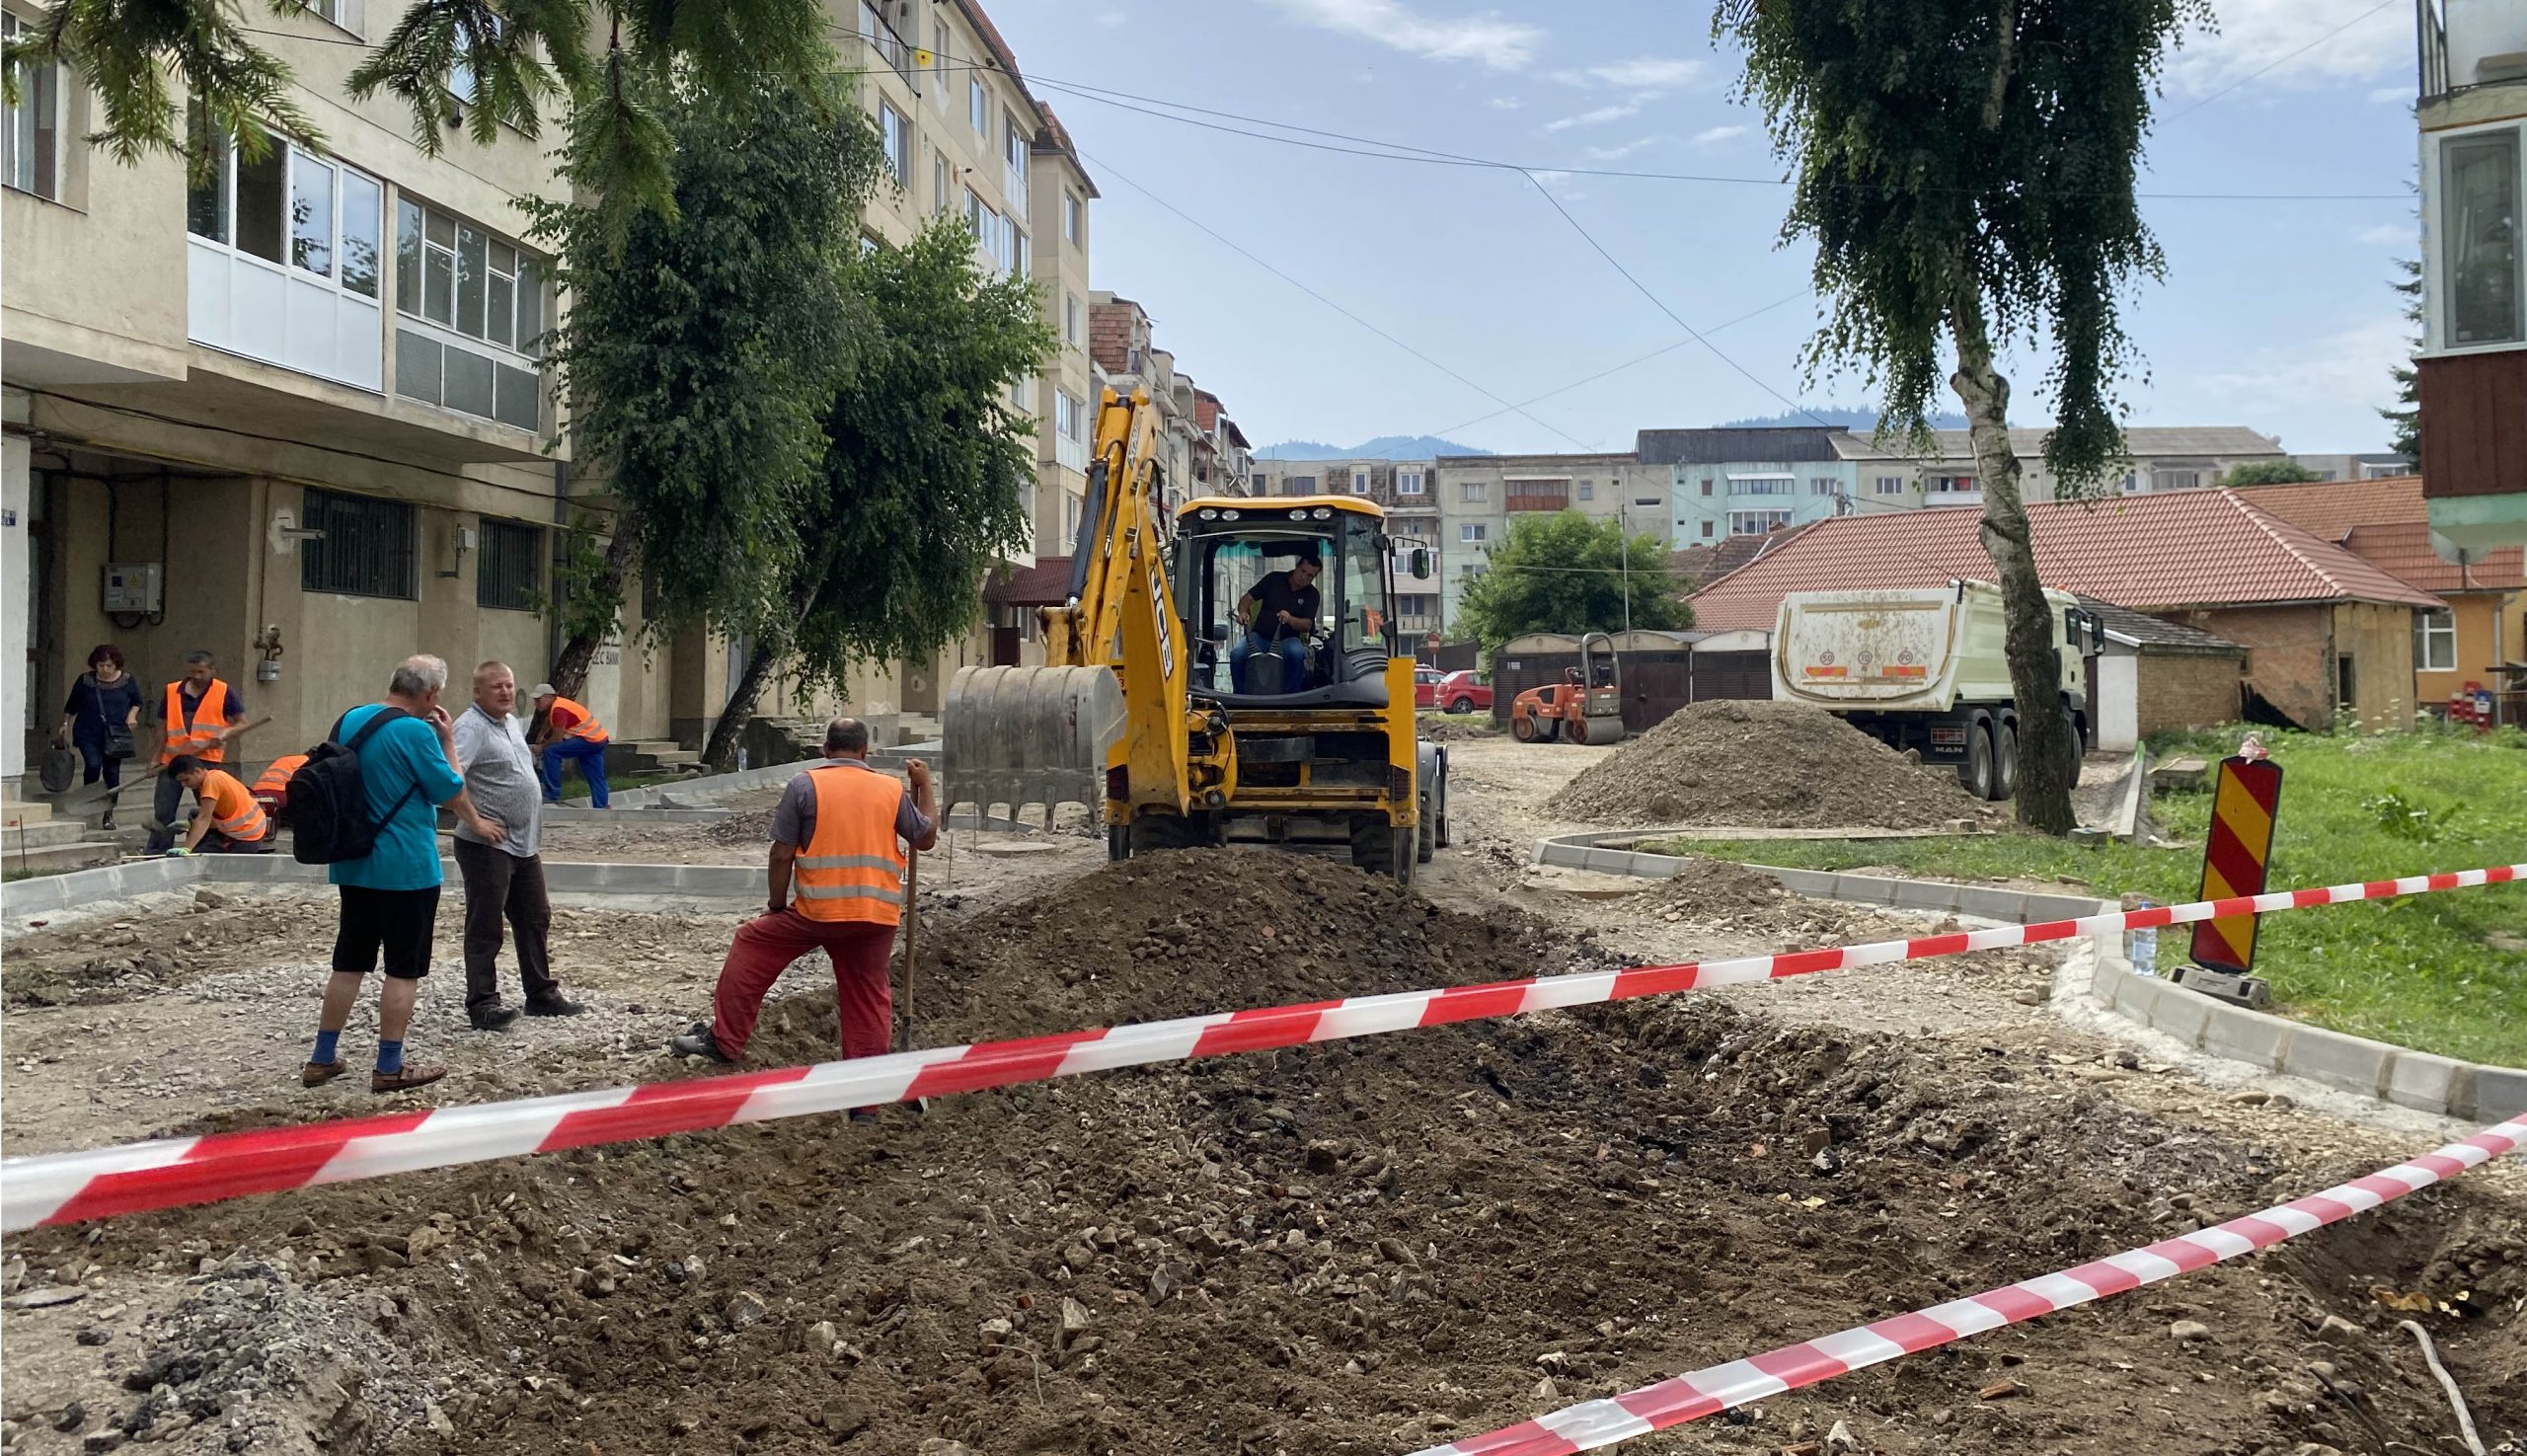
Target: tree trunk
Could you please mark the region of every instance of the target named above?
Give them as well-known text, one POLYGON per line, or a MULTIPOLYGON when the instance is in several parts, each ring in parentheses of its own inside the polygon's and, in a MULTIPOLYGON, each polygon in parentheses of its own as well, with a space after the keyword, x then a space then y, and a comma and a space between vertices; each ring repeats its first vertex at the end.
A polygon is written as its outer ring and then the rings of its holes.
POLYGON ((2011 386, 1996 369, 1979 286, 1970 281, 1959 283, 1951 318, 1959 360, 1951 381, 1965 410, 1985 499, 1981 536, 2002 592, 2008 661, 2018 715, 2017 817, 2022 824, 2060 836, 2076 827, 2071 796, 2079 764, 2060 689, 2061 663, 2054 644, 2053 611, 2040 582, 2028 514, 2020 491, 2020 469, 2006 426, 2011 386))
POLYGON ((773 646, 760 642, 754 645, 738 683, 724 706, 701 756, 709 767, 724 772, 733 770, 736 744, 752 717, 764 685, 769 681, 779 653, 773 646))
MULTIPOLYGON (((595 651, 619 620, 619 613, 609 618, 607 627, 592 635, 582 630, 568 640, 555 660, 549 679, 561 696, 578 698, 584 691, 586 675, 595 651)), ((618 602, 622 599, 622 582, 637 550, 635 523, 619 517, 603 559, 603 573, 584 589, 618 602)))

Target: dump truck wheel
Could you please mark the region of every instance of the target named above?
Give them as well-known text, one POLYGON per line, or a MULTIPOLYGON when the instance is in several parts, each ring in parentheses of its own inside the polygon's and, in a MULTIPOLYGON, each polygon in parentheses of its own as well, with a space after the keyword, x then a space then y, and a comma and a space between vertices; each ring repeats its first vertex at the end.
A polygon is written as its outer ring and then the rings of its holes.
POLYGON ((1995 752, 1987 724, 1976 723, 1969 728, 1965 761, 1958 768, 1960 784, 1975 798, 1988 801, 1994 798, 1993 789, 1995 778, 1995 752))
POLYGON ((1994 724, 1997 746, 1993 800, 2006 801, 2014 797, 2018 785, 2020 766, 2020 744, 2017 725, 2014 721, 1994 724))

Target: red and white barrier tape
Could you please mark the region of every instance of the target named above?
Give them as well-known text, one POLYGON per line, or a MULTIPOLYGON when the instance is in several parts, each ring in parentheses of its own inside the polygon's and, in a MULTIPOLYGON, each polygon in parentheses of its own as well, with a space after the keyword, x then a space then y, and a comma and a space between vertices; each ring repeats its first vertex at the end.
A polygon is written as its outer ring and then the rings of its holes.
POLYGON ((0 1230, 9 1231, 467 1163, 967 1092, 1110 1069, 1314 1043, 1439 1025, 2083 937, 2201 920, 2508 882, 2527 878, 2527 866, 2511 866, 2316 888, 1844 947, 1682 964, 1600 971, 1249 1010, 658 1084, 143 1143, 79 1153, 14 1158, 0 1164, 0 1230))
POLYGON ((2148 1285, 2258 1250, 2354 1215, 2527 1145, 2527 1111, 2518 1116, 2406 1163, 2315 1194, 2088 1264, 1676 1377, 1614 1397, 1577 1404, 1522 1423, 1417 1452, 1413 1456, 1563 1456, 1604 1447, 1972 1336, 2148 1285))

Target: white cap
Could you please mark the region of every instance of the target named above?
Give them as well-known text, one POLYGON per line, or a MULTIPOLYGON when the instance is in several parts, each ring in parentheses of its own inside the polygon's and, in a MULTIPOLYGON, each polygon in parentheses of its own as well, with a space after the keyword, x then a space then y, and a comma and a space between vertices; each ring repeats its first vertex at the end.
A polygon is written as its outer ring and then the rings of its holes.
POLYGON ((536 684, 529 694, 530 699, 539 700, 546 697, 558 696, 555 688, 550 682, 536 684))

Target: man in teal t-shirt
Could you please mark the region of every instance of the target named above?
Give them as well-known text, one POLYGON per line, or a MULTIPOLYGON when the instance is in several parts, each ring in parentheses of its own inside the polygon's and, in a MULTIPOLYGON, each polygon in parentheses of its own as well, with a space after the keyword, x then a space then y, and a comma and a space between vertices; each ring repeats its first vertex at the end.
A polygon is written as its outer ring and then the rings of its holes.
POLYGON ((370 820, 378 826, 371 855, 331 865, 329 878, 341 897, 341 917, 314 1051, 302 1070, 303 1085, 317 1087, 345 1071, 337 1043, 366 975, 383 963, 386 980, 380 999, 378 1059, 370 1083, 373 1093, 400 1092, 433 1083, 445 1075, 445 1066, 406 1064, 402 1049, 421 979, 426 973, 442 876, 437 850, 436 806, 448 805, 474 834, 495 845, 504 836, 500 826, 480 814, 466 793, 448 715, 438 703, 448 673, 442 658, 419 654, 398 665, 383 702, 350 709, 336 727, 331 739, 346 744, 381 713, 390 717, 357 750, 370 820))

